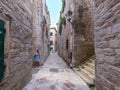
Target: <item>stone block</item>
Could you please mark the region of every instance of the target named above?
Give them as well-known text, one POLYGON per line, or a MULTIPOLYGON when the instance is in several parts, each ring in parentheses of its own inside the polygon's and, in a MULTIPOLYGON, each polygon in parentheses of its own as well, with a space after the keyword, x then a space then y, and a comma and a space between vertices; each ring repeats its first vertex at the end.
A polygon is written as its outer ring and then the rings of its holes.
POLYGON ((107 41, 115 39, 115 34, 111 34, 107 35, 103 37, 105 41, 106 40, 107 41))
POLYGON ((120 49, 116 49, 116 54, 120 56, 120 49))
POLYGON ((115 49, 120 48, 120 40, 116 39, 114 40, 109 41, 109 48, 111 48, 115 49))
POLYGON ((115 33, 120 33, 120 24, 115 24, 112 29, 112 32, 115 33))
POLYGON ((114 57, 110 56, 106 56, 104 59, 105 62, 109 64, 114 66, 119 67, 120 63, 120 62, 119 58, 114 57))
POLYGON ((96 43, 96 47, 102 49, 107 48, 109 46, 109 42, 107 41, 101 41, 103 42, 98 42, 96 43))
POLYGON ((116 54, 115 49, 107 48, 103 50, 103 54, 107 56, 115 56, 116 54))
POLYGON ((109 27, 105 30, 107 30, 107 35, 111 35, 112 33, 112 27, 109 27))
POLYGON ((104 56, 104 54, 100 54, 96 52, 95 51, 96 55, 95 60, 100 63, 104 63, 105 54, 104 56))

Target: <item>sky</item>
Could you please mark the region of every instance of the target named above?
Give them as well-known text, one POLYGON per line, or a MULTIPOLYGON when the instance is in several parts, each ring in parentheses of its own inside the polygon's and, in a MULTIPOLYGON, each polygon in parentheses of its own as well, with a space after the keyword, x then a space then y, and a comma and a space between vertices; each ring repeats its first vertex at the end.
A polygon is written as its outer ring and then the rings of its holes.
POLYGON ((49 13, 50 11, 51 23, 51 27, 56 27, 56 23, 58 23, 61 9, 62 5, 62 0, 46 0, 46 3, 48 7, 49 13))

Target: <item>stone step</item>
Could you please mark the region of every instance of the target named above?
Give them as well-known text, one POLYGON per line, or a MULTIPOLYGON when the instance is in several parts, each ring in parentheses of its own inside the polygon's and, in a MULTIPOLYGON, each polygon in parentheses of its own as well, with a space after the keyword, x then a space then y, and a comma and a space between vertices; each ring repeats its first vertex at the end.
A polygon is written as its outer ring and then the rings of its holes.
POLYGON ((90 63, 86 63, 85 65, 91 67, 93 69, 95 69, 95 64, 90 63))
POLYGON ((95 60, 93 59, 89 59, 90 63, 91 63, 95 64, 95 60))
POLYGON ((91 74, 95 75, 95 69, 92 68, 88 66, 84 66, 84 69, 91 73, 91 74))
POLYGON ((80 72, 80 73, 91 81, 94 82, 95 77, 96 76, 90 73, 86 70, 85 69, 81 69, 80 72))
POLYGON ((81 71, 78 71, 74 70, 81 78, 82 79, 90 86, 94 86, 94 82, 87 78, 83 75, 79 72, 81 71))
POLYGON ((77 68, 73 68, 74 71, 79 71, 81 69, 77 68))
POLYGON ((91 57, 92 58, 88 58, 90 59, 83 64, 78 67, 80 68, 74 69, 83 80, 90 86, 94 86, 95 76, 95 60, 91 57))

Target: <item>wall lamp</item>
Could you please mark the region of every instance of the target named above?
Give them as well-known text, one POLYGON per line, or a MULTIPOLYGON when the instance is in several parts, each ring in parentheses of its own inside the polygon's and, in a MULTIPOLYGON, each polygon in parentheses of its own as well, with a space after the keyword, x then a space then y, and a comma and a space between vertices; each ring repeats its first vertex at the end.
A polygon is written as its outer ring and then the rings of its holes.
POLYGON ((72 21, 73 12, 69 10, 65 15, 65 18, 71 23, 72 23, 71 19, 72 21))

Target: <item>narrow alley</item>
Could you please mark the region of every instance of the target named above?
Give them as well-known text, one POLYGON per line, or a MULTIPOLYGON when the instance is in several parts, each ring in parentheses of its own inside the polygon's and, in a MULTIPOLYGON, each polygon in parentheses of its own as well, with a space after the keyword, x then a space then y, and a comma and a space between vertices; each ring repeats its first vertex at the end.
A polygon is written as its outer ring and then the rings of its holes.
POLYGON ((33 75, 32 80, 27 84, 29 85, 25 86, 23 90, 89 90, 88 86, 86 85, 82 79, 78 76, 77 75, 72 69, 70 69, 68 65, 59 57, 57 53, 51 53, 49 57, 47 59, 43 66, 37 67, 33 69, 33 75))
POLYGON ((120 0, 0 0, 0 90, 120 90, 120 0))

